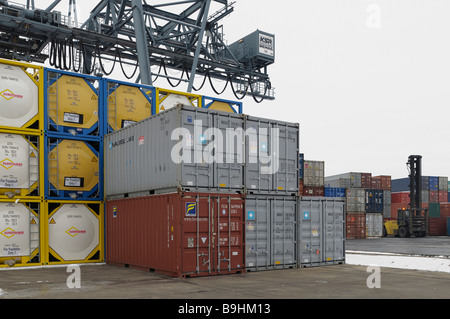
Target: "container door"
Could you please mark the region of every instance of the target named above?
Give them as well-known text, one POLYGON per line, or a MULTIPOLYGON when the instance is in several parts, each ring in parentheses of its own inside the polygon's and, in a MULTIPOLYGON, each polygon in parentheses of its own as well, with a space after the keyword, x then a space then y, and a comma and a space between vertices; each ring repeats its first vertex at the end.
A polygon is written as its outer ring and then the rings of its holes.
POLYGON ((270 264, 270 241, 269 243, 270 235, 270 230, 269 226, 270 218, 270 206, 271 204, 269 198, 258 200, 258 198, 247 199, 245 201, 246 237, 246 268, 261 268, 266 269, 270 264))
POLYGON ((195 274, 212 274, 238 271, 244 268, 244 263, 242 229, 242 224, 243 200, 225 196, 221 197, 215 196, 198 196, 194 197, 187 197, 183 199, 184 219, 183 224, 182 265, 184 274, 192 273, 195 274))
POLYGON ((212 240, 211 227, 213 217, 211 209, 210 198, 196 196, 198 197, 191 197, 183 198, 182 205, 182 211, 184 216, 182 220, 183 226, 182 237, 182 254, 181 258, 182 268, 182 273, 209 273, 213 271, 212 260, 212 240))
POLYGON ((200 188, 207 189, 214 187, 213 180, 213 159, 211 153, 203 150, 212 143, 205 134, 207 128, 212 127, 213 121, 212 116, 206 112, 193 111, 184 109, 181 120, 181 127, 185 128, 190 131, 190 136, 188 139, 190 155, 187 157, 191 159, 191 162, 183 162, 181 173, 181 180, 184 187, 188 189, 196 189, 200 188))
POLYGON ((345 260, 344 237, 344 201, 327 201, 329 200, 323 202, 323 221, 324 235, 323 240, 324 262, 337 262, 345 260))
MULTIPOLYGON (((273 124, 272 128, 278 129, 279 135, 278 137, 271 135, 275 139, 271 146, 275 146, 278 141, 278 153, 276 149, 272 150, 276 152, 277 156, 276 160, 279 164, 272 163, 272 167, 278 166, 274 174, 274 189, 283 192, 289 193, 298 191, 298 182, 299 178, 298 176, 299 170, 297 156, 298 158, 298 128, 286 125, 273 124)), ((318 186, 323 186, 323 176, 322 179, 322 183, 318 186)))
POLYGON ((246 172, 245 176, 246 180, 246 187, 249 192, 256 191, 272 191, 274 187, 273 182, 273 169, 277 168, 279 162, 271 162, 271 157, 268 155, 273 153, 278 144, 273 146, 271 142, 270 127, 271 127, 269 123, 255 119, 247 119, 246 124, 246 172))
POLYGON ((214 184, 220 189, 243 189, 244 185, 244 179, 243 181, 244 172, 245 150, 245 135, 243 129, 243 119, 240 117, 218 113, 213 115, 215 126, 220 131, 222 136, 220 138, 222 145, 218 144, 217 155, 214 166, 215 170, 214 174, 215 178, 214 184))
POLYGON ((236 271, 244 268, 243 231, 243 200, 240 198, 234 198, 227 196, 220 196, 215 199, 215 204, 213 208, 215 217, 212 227, 213 243, 214 268, 217 273, 230 272, 236 271))
POLYGON ((271 206, 271 241, 272 250, 271 259, 271 264, 277 267, 288 267, 296 264, 296 237, 295 233, 296 229, 295 223, 296 209, 296 201, 289 199, 273 199, 271 206))
POLYGON ((317 200, 301 200, 300 203, 299 214, 298 219, 300 223, 299 232, 299 263, 303 266, 311 266, 315 264, 319 264, 322 260, 322 242, 321 238, 322 230, 322 203, 317 200))

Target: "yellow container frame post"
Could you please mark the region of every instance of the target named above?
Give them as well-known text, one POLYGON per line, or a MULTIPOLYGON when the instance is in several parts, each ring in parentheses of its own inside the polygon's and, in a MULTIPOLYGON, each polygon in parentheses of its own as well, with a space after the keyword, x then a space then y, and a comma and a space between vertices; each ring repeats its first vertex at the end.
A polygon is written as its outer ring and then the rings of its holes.
MULTIPOLYGON (((45 213, 44 211, 45 221, 41 224, 45 224, 45 228, 44 232, 46 236, 44 240, 45 250, 45 257, 44 264, 52 265, 81 263, 103 263, 105 259, 104 252, 104 201, 89 201, 47 200, 45 202, 45 213), (64 205, 83 205, 92 215, 94 219, 98 220, 98 242, 88 248, 89 251, 84 258, 67 258, 55 247, 51 247, 50 231, 50 225, 55 225, 59 222, 57 217, 58 210, 64 205)), ((69 236, 72 238, 87 233, 87 231, 78 228, 69 224, 67 229, 62 228, 65 236, 69 236)))
MULTIPOLYGON (((19 267, 42 266, 45 253, 44 237, 45 233, 45 225, 43 217, 45 216, 43 201, 37 200, 10 200, 0 199, 0 204, 10 204, 12 205, 23 204, 30 213, 29 236, 30 250, 28 255, 14 255, 0 257, 0 268, 19 267), (36 233, 32 231, 32 226, 38 224, 37 228, 39 232, 39 236, 31 236, 36 233), (33 247, 32 242, 38 242, 33 247)), ((17 235, 18 236, 23 235, 23 231, 18 231, 10 226, 0 228, 0 237, 4 236, 9 239, 13 238, 17 235)), ((21 248, 16 244, 9 244, 12 250, 20 250, 21 248)), ((1 249, 7 249, 5 246, 1 249)))
MULTIPOLYGON (((175 103, 202 108, 202 95, 193 94, 189 93, 170 90, 160 88, 156 88, 155 109, 153 115, 157 114, 167 109, 167 105, 164 105, 164 103, 169 101, 170 97, 175 97, 179 100, 172 102, 175 103)), ((172 107, 177 105, 172 105, 172 107)))
MULTIPOLYGON (((11 130, 20 130, 24 132, 38 133, 42 133, 44 129, 44 67, 12 60, 0 59, 0 65, 9 65, 21 68, 27 76, 37 86, 38 98, 38 104, 37 113, 34 115, 30 115, 30 118, 25 120, 26 121, 22 126, 18 127, 6 125, 0 125, 0 129, 11 130)), ((0 98, 4 98, 10 100, 17 98, 23 98, 23 96, 19 96, 10 91, 8 88, 4 89, 0 87, 0 98), (4 95, 8 92, 8 96, 4 95)))
MULTIPOLYGON (((43 200, 45 195, 44 192, 44 176, 45 172, 44 165, 45 165, 44 158, 44 136, 42 132, 35 132, 13 129, 15 130, 0 130, 0 134, 15 135, 20 136, 26 140, 33 149, 30 149, 29 154, 29 158, 38 156, 37 166, 38 164, 37 173, 37 180, 27 188, 14 188, 0 187, 0 199, 21 199, 32 200, 30 199, 39 200, 43 200), (37 146, 32 143, 37 142, 37 146), (39 193, 33 195, 33 192, 39 193), (34 141, 31 141, 32 137, 34 141)), ((6 155, 5 158, 0 158, 0 165, 7 170, 11 168, 14 164, 6 155), (3 162, 10 160, 8 166, 2 165, 3 162)), ((34 174, 29 171, 29 175, 34 174)))

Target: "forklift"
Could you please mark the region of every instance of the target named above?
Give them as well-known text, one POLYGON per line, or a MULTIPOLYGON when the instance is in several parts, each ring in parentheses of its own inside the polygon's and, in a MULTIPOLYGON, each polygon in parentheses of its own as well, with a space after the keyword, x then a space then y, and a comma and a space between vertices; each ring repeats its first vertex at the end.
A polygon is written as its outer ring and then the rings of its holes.
POLYGON ((421 161, 423 156, 417 155, 410 155, 407 164, 410 173, 409 175, 410 185, 409 183, 410 191, 410 202, 407 208, 399 209, 397 220, 388 220, 383 223, 383 236, 393 235, 398 237, 405 238, 413 236, 416 237, 424 237, 428 235, 428 208, 422 208, 421 196, 422 184, 421 161))

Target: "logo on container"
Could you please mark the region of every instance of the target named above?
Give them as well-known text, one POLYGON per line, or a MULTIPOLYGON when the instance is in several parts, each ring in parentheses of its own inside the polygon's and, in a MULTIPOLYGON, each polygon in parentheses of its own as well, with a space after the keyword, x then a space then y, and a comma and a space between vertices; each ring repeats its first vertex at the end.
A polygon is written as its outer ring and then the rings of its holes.
POLYGON ((21 163, 15 163, 7 158, 1 161, 0 162, 0 166, 4 167, 6 169, 11 169, 9 168, 16 166, 21 167, 24 165, 21 163))
POLYGON ((67 234, 73 237, 77 236, 78 234, 82 234, 86 233, 86 230, 78 230, 77 228, 73 227, 72 227, 67 230, 66 231, 67 234))
POLYGON ((23 235, 24 233, 24 231, 16 231, 8 227, 9 228, 7 228, 1 232, 0 233, 1 234, 7 238, 11 238, 16 235, 23 235))
POLYGON ((185 210, 187 218, 188 217, 195 217, 197 216, 196 211, 196 203, 186 203, 186 210, 185 210))
POLYGON ((171 139, 179 142, 174 145, 171 152, 171 158, 174 163, 179 164, 183 163, 190 164, 209 164, 216 163, 221 164, 225 163, 232 164, 255 164, 259 162, 260 166, 260 173, 268 175, 278 173, 279 161, 280 132, 279 128, 258 128, 250 127, 244 131, 242 128, 227 128, 224 130, 210 127, 203 131, 202 120, 194 120, 194 130, 193 134, 189 129, 183 127, 174 129, 171 135, 171 139))
POLYGON ((0 96, 1 96, 7 100, 12 100, 10 99, 16 98, 23 99, 23 95, 19 95, 15 94, 11 91, 9 89, 3 90, 5 91, 0 92, 0 96))

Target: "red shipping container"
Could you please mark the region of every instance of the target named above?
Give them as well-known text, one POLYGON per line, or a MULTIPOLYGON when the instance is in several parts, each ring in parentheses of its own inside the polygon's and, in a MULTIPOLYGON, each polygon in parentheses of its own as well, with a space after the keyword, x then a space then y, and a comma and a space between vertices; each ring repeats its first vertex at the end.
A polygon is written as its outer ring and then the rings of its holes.
POLYGON ((440 217, 450 217, 450 203, 446 202, 447 203, 440 203, 440 217))
POLYGON ((322 197, 326 194, 325 193, 324 187, 310 186, 303 186, 303 196, 312 197, 310 196, 317 197, 322 197))
POLYGON ((409 198, 410 192, 398 192, 396 193, 391 193, 391 203, 409 203, 410 201, 410 196, 409 198))
POLYGON ((387 190, 391 190, 391 176, 387 175, 382 175, 378 176, 372 177, 372 181, 373 179, 378 180, 380 180, 381 184, 381 185, 380 189, 387 190))
POLYGON ((365 213, 347 213, 346 218, 346 238, 351 239, 359 239, 366 238, 366 218, 365 213))
POLYGON ((107 200, 105 213, 106 229, 106 263, 116 265, 129 266, 175 277, 203 276, 244 272, 245 267, 244 230, 244 198, 238 194, 171 193, 167 194, 112 200, 107 200))
POLYGON ((398 209, 405 209, 409 206, 408 205, 407 203, 391 203, 391 218, 393 218, 397 219, 398 217, 398 209))
POLYGON ((372 188, 372 178, 371 173, 361 173, 361 188, 369 189, 372 188))
POLYGON ((439 204, 440 203, 444 203, 448 201, 448 194, 447 190, 443 190, 445 191, 438 191, 439 204))
POLYGON ((429 202, 432 203, 439 203, 439 191, 431 191, 430 189, 429 194, 429 202))
POLYGON ((382 189, 381 183, 381 179, 376 179, 372 178, 372 187, 370 188, 375 189, 382 189))
POLYGON ((443 236, 447 235, 447 217, 429 217, 429 230, 428 235, 433 236, 443 236))

